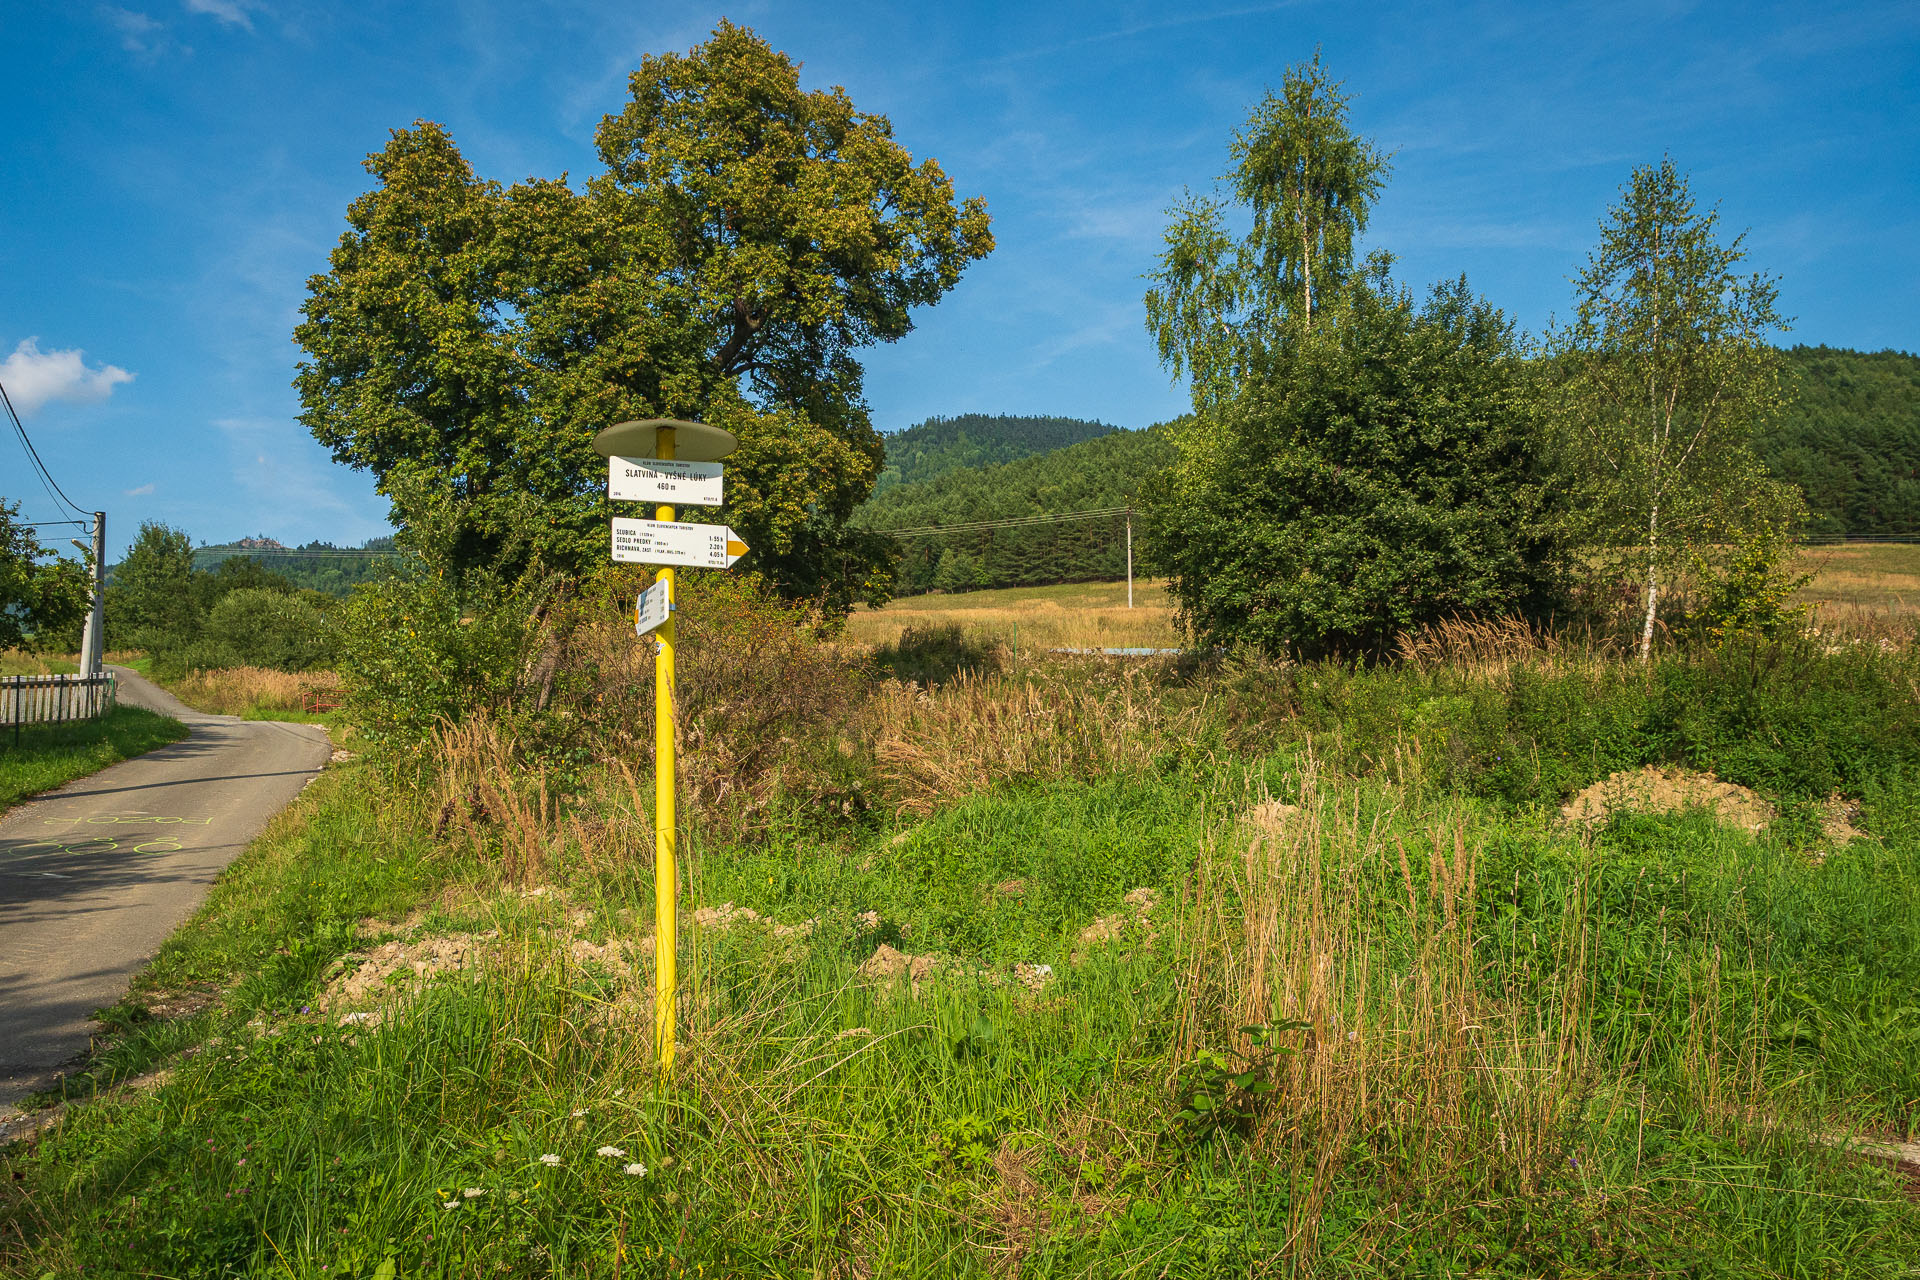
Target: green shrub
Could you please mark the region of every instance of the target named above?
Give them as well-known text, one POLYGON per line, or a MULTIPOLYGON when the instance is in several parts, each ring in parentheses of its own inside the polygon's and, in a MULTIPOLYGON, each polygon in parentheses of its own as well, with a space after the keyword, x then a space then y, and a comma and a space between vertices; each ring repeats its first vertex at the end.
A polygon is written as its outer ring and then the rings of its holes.
POLYGON ((1526 372, 1510 322, 1459 283, 1437 288, 1424 308, 1381 278, 1350 289, 1337 315, 1277 346, 1262 373, 1222 408, 1209 411, 1176 436, 1181 459, 1153 490, 1148 517, 1156 554, 1168 568, 1183 618, 1202 646, 1244 644, 1305 658, 1385 656, 1403 632, 1454 614, 1543 616, 1558 599, 1561 566, 1551 518, 1555 490, 1540 461, 1535 414, 1525 393, 1526 372))
POLYGON ((968 636, 958 623, 906 627, 897 640, 878 649, 873 657, 878 670, 893 678, 929 686, 945 682, 964 672, 989 675, 1002 667, 1003 655, 997 645, 968 636))
POLYGON ((533 629, 533 603, 542 592, 536 583, 507 588, 475 578, 462 590, 437 573, 396 571, 358 587, 336 612, 337 665, 353 719, 372 742, 403 750, 423 743, 440 723, 459 720, 477 708, 507 706, 524 675, 533 629))
POLYGON ((166 654, 164 665, 170 669, 205 669, 244 666, 271 668, 286 671, 304 671, 329 666, 334 659, 334 636, 330 620, 309 598, 269 588, 242 588, 223 595, 208 614, 197 642, 166 654))
POLYGON ((1740 538, 1734 550, 1719 563, 1701 562, 1702 587, 1687 620, 1687 629, 1693 639, 1710 643, 1735 643, 1753 638, 1782 639, 1796 635, 1805 628, 1812 606, 1793 602, 1797 593, 1813 579, 1810 573, 1795 573, 1789 565, 1798 546, 1783 524, 1766 523, 1740 538))

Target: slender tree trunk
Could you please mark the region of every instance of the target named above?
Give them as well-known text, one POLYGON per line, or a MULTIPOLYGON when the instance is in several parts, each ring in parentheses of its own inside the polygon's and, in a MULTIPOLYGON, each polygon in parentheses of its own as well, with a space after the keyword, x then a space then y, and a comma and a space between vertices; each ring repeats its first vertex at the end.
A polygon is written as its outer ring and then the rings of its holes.
POLYGON ((1648 558, 1646 589, 1646 610, 1639 648, 1639 658, 1644 663, 1649 662, 1659 595, 1659 585, 1657 564, 1658 506, 1657 501, 1652 508, 1649 526, 1648 558))

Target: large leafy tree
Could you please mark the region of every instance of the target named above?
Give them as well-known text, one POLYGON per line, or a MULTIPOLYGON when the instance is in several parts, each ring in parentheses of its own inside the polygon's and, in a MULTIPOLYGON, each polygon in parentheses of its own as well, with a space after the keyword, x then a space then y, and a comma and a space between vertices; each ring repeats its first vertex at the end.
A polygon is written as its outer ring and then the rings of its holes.
POLYGON ((1266 376, 1174 436, 1181 456, 1148 508, 1155 555, 1168 568, 1185 623, 1202 644, 1248 644, 1301 657, 1371 658, 1386 654, 1403 631, 1455 614, 1539 615, 1557 599, 1560 569, 1554 534, 1555 484, 1539 462, 1537 417, 1525 360, 1508 320, 1458 282, 1437 287, 1423 306, 1386 279, 1383 262, 1375 273, 1340 286, 1339 321, 1302 332, 1269 352, 1266 376))
POLYGON ((1230 397, 1251 377, 1258 376, 1264 356, 1282 341, 1288 326, 1310 327, 1327 314, 1354 268, 1355 245, 1390 171, 1389 157, 1349 128, 1348 97, 1316 56, 1286 71, 1279 94, 1267 94, 1231 143, 1225 194, 1191 196, 1175 208, 1146 301, 1148 323, 1163 361, 1175 375, 1190 377, 1196 409, 1230 397), (1237 240, 1227 226, 1237 207, 1250 221, 1250 230, 1237 240))
POLYGON ((1786 325, 1777 312, 1777 285, 1764 274, 1741 274, 1744 234, 1722 243, 1716 209, 1697 209, 1686 176, 1669 159, 1636 169, 1602 223, 1600 244, 1575 282, 1575 316, 1549 335, 1559 389, 1557 417, 1577 487, 1574 531, 1602 572, 1625 574, 1639 583, 1643 604, 1638 651, 1649 656, 1663 594, 1686 567, 1752 534, 1793 522, 1802 510, 1797 493, 1769 478, 1754 449, 1755 436, 1782 408, 1781 357, 1771 338, 1786 325))
POLYGON ((19 504, 0 501, 0 649, 21 648, 32 650, 67 641, 86 613, 89 601, 89 576, 84 566, 60 558, 41 545, 33 528, 19 519, 19 504))
POLYGON ((185 645, 197 637, 207 603, 206 594, 195 573, 192 540, 186 532, 152 521, 143 523, 125 558, 113 568, 105 603, 107 631, 120 645, 159 652, 185 645))
POLYGON ((373 471, 414 549, 453 570, 513 571, 536 561, 571 570, 606 559, 604 467, 589 445, 597 428, 629 417, 690 416, 734 429, 742 443, 729 462, 727 519, 754 548, 750 563, 786 592, 836 610, 888 590, 888 543, 845 525, 878 474, 884 453, 863 401, 860 349, 908 334, 913 308, 932 304, 993 244, 983 201, 958 199, 936 161, 914 162, 883 117, 857 111, 843 90, 803 91, 797 65, 745 29, 725 22, 690 53, 647 57, 630 79, 630 99, 596 134, 603 171, 577 187, 564 176, 503 186, 477 176, 441 126, 419 121, 367 161, 378 185, 353 203, 329 272, 315 277, 296 338, 308 353, 298 378, 304 421, 340 461, 373 471))

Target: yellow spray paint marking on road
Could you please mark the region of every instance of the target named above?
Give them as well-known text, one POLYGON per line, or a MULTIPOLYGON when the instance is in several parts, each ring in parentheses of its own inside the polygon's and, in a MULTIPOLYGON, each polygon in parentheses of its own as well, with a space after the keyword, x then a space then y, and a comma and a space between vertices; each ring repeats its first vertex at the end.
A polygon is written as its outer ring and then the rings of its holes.
POLYGON ((187 824, 210 825, 212 818, 191 818, 150 815, 97 815, 85 817, 65 818, 48 818, 42 820, 44 825, 123 825, 147 823, 159 825, 187 824))
POLYGON ((87 827, 170 826, 187 825, 210 826, 213 819, 158 815, 93 815, 82 817, 42 819, 42 825, 62 829, 65 839, 49 838, 12 845, 0 851, 15 855, 52 853, 71 856, 93 856, 119 852, 155 854, 179 851, 184 847, 174 835, 157 832, 139 836, 78 831, 87 827))

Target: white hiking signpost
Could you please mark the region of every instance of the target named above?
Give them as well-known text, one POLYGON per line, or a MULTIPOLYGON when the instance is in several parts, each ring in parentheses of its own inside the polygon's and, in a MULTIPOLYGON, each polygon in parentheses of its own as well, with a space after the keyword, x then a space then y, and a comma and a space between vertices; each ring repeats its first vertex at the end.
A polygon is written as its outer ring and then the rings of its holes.
POLYGON ((641 591, 636 598, 635 618, 636 634, 643 637, 658 631, 669 620, 671 612, 671 582, 658 580, 654 585, 641 591))
POLYGON ((614 517, 612 521, 612 556, 616 562, 678 565, 702 568, 727 569, 749 550, 733 531, 726 526, 614 517))
POLYGON ((655 682, 655 1038, 658 1064, 663 1074, 671 1069, 675 1047, 677 971, 677 886, 675 806, 674 620, 673 591, 676 565, 725 570, 747 552, 746 544, 727 526, 675 522, 675 503, 716 506, 722 503, 722 469, 717 463, 737 445, 732 433, 706 424, 669 419, 623 422, 599 431, 594 440, 595 451, 609 459, 609 499, 657 502, 656 519, 612 518, 612 556, 617 562, 661 564, 654 585, 639 593, 635 603, 635 632, 656 637, 655 682))
POLYGON ((614 500, 648 501, 684 505, 718 506, 723 504, 722 468, 718 463, 614 456, 609 458, 609 497, 614 500))

